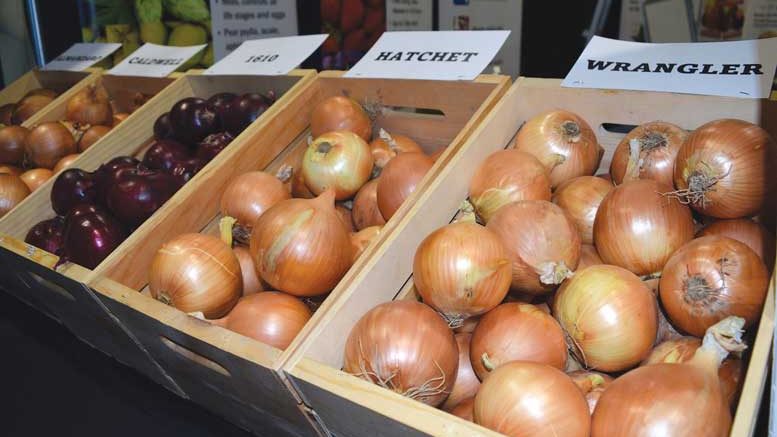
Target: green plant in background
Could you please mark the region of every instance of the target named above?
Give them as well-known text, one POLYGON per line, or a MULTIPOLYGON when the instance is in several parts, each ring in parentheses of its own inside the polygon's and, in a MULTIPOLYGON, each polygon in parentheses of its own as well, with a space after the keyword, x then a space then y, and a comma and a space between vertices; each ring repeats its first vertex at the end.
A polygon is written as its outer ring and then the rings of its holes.
POLYGON ((199 22, 211 19, 210 18, 210 13, 205 0, 164 0, 163 2, 165 11, 174 17, 184 21, 193 22, 199 22))
POLYGON ((163 13, 163 9, 162 0, 134 0, 135 13, 139 24, 140 36, 141 41, 161 45, 166 44, 167 40, 168 32, 166 27, 162 21, 163 13))
MULTIPOLYGON (((199 45, 207 43, 207 33, 205 29, 198 25, 188 23, 184 23, 173 28, 167 45, 174 46, 188 46, 199 45)), ((178 71, 185 71, 200 63, 204 55, 204 50, 196 54, 178 69, 178 71)))

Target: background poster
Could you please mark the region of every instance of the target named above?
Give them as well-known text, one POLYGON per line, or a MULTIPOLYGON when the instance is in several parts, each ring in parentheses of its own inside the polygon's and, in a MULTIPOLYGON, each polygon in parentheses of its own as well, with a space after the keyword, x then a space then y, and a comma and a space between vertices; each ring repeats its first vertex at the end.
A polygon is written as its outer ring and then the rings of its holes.
POLYGON ((326 69, 345 70, 354 65, 380 37, 386 28, 386 2, 382 0, 320 0, 321 26, 321 33, 330 35, 322 46, 322 59, 319 68, 326 69))
POLYGON ((386 26, 388 31, 420 31, 433 30, 433 0, 386 0, 386 26))

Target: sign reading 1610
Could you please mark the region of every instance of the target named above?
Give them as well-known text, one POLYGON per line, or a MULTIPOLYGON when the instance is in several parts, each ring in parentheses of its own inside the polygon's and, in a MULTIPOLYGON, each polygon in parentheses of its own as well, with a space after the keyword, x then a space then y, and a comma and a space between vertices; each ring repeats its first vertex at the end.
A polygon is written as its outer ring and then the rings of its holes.
POLYGON ((270 55, 262 55, 250 56, 244 61, 247 63, 268 62, 272 62, 278 59, 279 55, 277 54, 274 54, 270 55))
MULTIPOLYGON (((204 75, 281 75, 286 74, 299 65, 324 42, 328 35, 324 34, 312 35, 272 38, 245 41, 228 55, 205 71, 204 75)), ((243 1, 244 5, 249 1, 243 1)))

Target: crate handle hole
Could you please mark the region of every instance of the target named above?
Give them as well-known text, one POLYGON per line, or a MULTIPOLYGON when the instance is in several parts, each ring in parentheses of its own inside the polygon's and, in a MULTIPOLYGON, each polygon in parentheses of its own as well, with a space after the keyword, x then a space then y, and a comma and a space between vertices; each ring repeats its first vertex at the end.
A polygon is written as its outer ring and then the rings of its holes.
POLYGON ((185 347, 164 336, 160 336, 160 341, 168 348, 179 355, 189 360, 207 368, 226 377, 231 377, 230 372, 225 368, 216 362, 196 353, 185 347))
POLYGON ((600 127, 604 131, 615 134, 628 134, 632 130, 638 126, 630 124, 610 123, 602 123, 600 127))
POLYGON ((410 114, 416 117, 421 117, 431 119, 444 119, 446 116, 444 112, 438 109, 400 106, 385 105, 382 109, 382 116, 389 116, 393 114, 410 114))
MULTIPOLYGON (((32 272, 28 272, 29 276, 36 282, 40 285, 52 292, 71 301, 75 302, 76 298, 69 292, 63 287, 40 276, 32 272)), ((28 282, 24 280, 22 274, 19 274, 19 278, 23 283, 28 284, 28 282)))

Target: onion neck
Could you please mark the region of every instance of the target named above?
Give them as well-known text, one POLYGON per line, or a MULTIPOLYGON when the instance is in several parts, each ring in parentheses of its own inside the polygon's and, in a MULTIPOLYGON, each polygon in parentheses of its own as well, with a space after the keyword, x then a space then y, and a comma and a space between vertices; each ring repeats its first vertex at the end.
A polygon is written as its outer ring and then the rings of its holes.
POLYGON ((538 269, 539 279, 542 284, 551 285, 559 284, 568 278, 572 277, 574 273, 568 268, 563 260, 558 262, 546 262, 539 265, 538 269))
POLYGON ((745 323, 745 319, 737 316, 730 316, 710 327, 706 332, 702 342, 702 346, 697 350, 689 363, 702 367, 709 370, 716 375, 721 364, 728 356, 731 352, 740 352, 747 348, 742 339, 743 329, 745 323))

